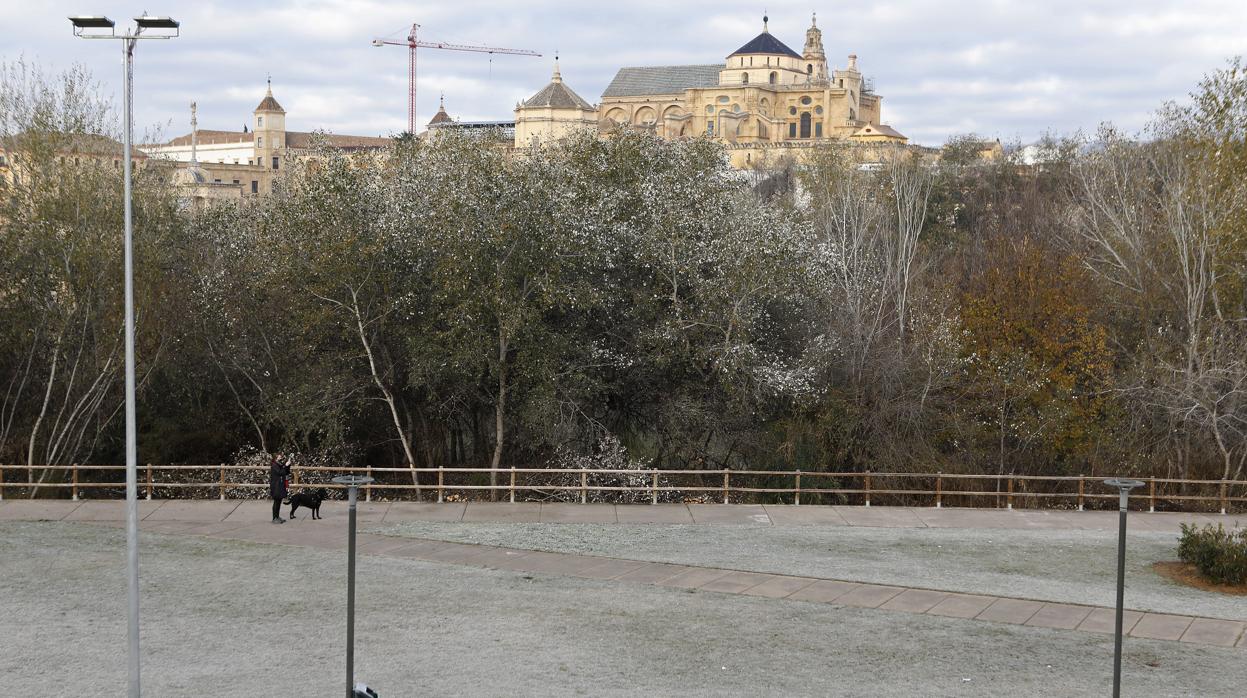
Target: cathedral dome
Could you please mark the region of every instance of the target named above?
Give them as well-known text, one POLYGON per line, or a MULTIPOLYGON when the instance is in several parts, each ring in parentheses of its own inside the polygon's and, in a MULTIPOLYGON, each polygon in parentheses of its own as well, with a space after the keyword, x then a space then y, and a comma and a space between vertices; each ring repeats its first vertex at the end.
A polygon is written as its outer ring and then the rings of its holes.
POLYGON ((764 31, 728 56, 730 57, 740 55, 756 55, 760 54, 785 56, 799 59, 803 57, 769 33, 767 26, 768 18, 764 17, 764 31))

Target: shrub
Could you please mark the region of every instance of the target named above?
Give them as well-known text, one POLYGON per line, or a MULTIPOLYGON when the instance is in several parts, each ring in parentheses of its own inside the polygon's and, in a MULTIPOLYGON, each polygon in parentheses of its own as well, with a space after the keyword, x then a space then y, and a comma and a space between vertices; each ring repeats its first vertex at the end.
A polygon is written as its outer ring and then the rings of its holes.
POLYGON ((1215 527, 1206 524, 1202 529, 1194 525, 1182 524, 1182 533, 1178 550, 1179 558, 1184 562, 1194 565, 1203 577, 1214 583, 1238 585, 1247 583, 1247 528, 1227 532, 1220 523, 1215 527))

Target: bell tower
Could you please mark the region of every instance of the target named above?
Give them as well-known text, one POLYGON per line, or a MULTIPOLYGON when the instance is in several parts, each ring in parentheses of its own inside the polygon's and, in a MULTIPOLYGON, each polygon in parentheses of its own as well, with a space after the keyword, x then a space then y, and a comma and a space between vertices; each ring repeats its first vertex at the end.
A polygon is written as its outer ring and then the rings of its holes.
POLYGON ((816 23, 816 14, 813 14, 810 28, 806 31, 806 40, 803 52, 803 57, 809 82, 822 82, 828 80, 828 72, 826 58, 822 40, 822 33, 816 23))
POLYGON ((253 130, 256 158, 256 164, 278 170, 279 156, 285 146, 285 111, 272 95, 270 77, 265 97, 253 112, 253 130))

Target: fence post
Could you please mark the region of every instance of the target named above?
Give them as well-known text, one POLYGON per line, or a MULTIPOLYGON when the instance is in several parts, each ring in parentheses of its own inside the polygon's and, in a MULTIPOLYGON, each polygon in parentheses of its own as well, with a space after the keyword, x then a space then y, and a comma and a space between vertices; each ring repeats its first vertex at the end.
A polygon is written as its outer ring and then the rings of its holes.
POLYGON ((582 467, 581 472, 581 482, 580 486, 581 492, 581 504, 587 504, 587 470, 582 467))
POLYGON ((148 462, 146 469, 146 498, 149 502, 152 498, 153 485, 152 476, 152 464, 148 462))
POLYGON ((795 482, 794 505, 799 507, 800 503, 800 497, 801 489, 800 491, 801 479, 801 471, 797 469, 795 476, 795 482))
POLYGON ((1223 479, 1220 485, 1220 513, 1224 516, 1227 512, 1227 481, 1223 479))
POLYGON ((220 463, 218 467, 219 475, 219 498, 222 502, 226 499, 225 488, 225 473, 224 464, 220 463))
MULTIPOLYGON (((370 503, 371 499, 371 491, 372 487, 371 482, 365 486, 365 501, 370 503)), ((372 479, 372 467, 369 463, 366 473, 370 480, 372 479)), ((418 481, 418 475, 417 478, 418 481)))
POLYGON ((723 470, 723 504, 729 504, 729 470, 725 467, 723 470))
POLYGON ((942 470, 937 473, 935 501, 935 508, 942 508, 942 470))
POLYGON ((443 503, 444 499, 444 493, 443 489, 444 483, 444 466, 438 465, 437 503, 443 503))
POLYGON ((1085 479, 1085 475, 1079 475, 1078 487, 1077 510, 1080 511, 1084 511, 1084 499, 1085 479))
POLYGON ((79 475, 77 463, 72 463, 72 501, 79 501, 78 491, 79 475))
POLYGON ((1008 480, 1007 489, 1007 508, 1009 511, 1013 509, 1014 480, 1012 472, 1008 480))
POLYGON ((509 498, 511 503, 515 503, 515 494, 516 474, 516 470, 514 466, 511 466, 510 471, 510 494, 509 498))
POLYGON ((871 504, 870 494, 871 486, 871 474, 868 469, 865 473, 865 506, 870 508, 871 504))
POLYGON ((4 500, 3 499, 4 481, 4 470, 3 466, 0 466, 0 501, 4 500))
POLYGON ((651 503, 655 506, 658 502, 658 474, 656 470, 652 475, 651 488, 651 503))
POLYGON ((1155 502, 1156 498, 1155 489, 1155 478, 1149 478, 1149 513, 1155 513, 1155 502))

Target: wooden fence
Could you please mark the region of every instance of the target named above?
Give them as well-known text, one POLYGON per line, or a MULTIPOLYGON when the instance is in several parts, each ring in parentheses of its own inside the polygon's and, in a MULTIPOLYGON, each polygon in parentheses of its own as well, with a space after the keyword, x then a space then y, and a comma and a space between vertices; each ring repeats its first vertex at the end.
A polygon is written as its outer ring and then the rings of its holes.
MULTIPOLYGON (((499 469, 497 486, 489 485, 488 468, 292 467, 292 486, 343 488, 328 481, 336 474, 364 474, 386 480, 363 487, 366 502, 376 494, 390 498, 433 496, 441 503, 451 494, 465 496, 473 492, 497 492, 511 502, 559 493, 582 502, 620 492, 654 504, 673 496, 727 503, 766 499, 801 505, 803 496, 808 502, 870 505, 874 502, 923 506, 979 506, 1082 509, 1111 503, 1119 497, 1097 477, 923 473, 821 472, 748 470, 499 469), (397 479, 416 480, 420 483, 388 481, 397 479), (674 484, 676 478, 693 484, 674 484)), ((269 467, 241 465, 145 465, 138 466, 139 494, 150 500, 158 493, 189 498, 265 497, 269 467), (203 479, 186 479, 197 474, 203 479)), ((101 498, 115 498, 125 486, 123 465, 81 465, 47 466, 0 465, 0 498, 29 497, 43 489, 67 494, 76 501, 94 492, 101 498)), ((1158 504, 1171 511, 1228 511, 1247 502, 1247 481, 1141 478, 1146 485, 1131 500, 1156 512, 1158 504)))

